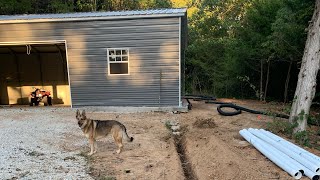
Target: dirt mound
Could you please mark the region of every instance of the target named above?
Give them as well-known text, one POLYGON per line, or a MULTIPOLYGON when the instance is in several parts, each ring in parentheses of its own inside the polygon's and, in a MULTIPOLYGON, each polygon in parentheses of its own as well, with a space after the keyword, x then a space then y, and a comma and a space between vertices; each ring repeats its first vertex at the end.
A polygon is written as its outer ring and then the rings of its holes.
POLYGON ((204 118, 206 119, 201 119, 195 120, 197 121, 193 123, 193 126, 199 128, 215 128, 216 126, 216 125, 213 118, 204 118))

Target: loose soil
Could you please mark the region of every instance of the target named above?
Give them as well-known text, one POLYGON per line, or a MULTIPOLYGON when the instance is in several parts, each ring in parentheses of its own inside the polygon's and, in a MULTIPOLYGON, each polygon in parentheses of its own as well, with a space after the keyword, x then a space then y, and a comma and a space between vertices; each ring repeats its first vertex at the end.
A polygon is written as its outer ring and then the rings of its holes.
MULTIPOLYGON (((76 125, 75 113, 74 109, 60 111, 56 110, 46 110, 46 115, 54 119, 57 114, 67 122, 68 129, 74 129, 64 133, 60 136, 51 138, 61 138, 61 142, 58 146, 67 152, 73 152, 81 156, 85 157, 88 166, 87 173, 95 179, 146 180, 175 180, 190 179, 209 180, 213 179, 222 180, 235 179, 239 180, 258 179, 293 179, 289 175, 270 161, 246 141, 239 134, 239 130, 246 128, 266 128, 267 122, 271 122, 273 118, 268 116, 258 115, 242 112, 242 114, 235 116, 223 116, 219 115, 216 109, 217 105, 213 104, 207 104, 202 101, 192 101, 192 109, 187 113, 156 112, 142 113, 118 113, 98 112, 86 111, 89 118, 102 120, 113 119, 122 122, 127 128, 128 135, 134 137, 134 142, 124 142, 124 151, 120 154, 116 154, 117 147, 110 136, 104 139, 98 140, 98 152, 92 156, 85 155, 90 151, 88 142, 82 134, 80 128, 76 125), (175 121, 180 123, 183 135, 175 138, 165 124, 169 121, 175 121), (192 173, 185 178, 186 174, 182 167, 186 167, 191 168, 192 173), (180 157, 181 153, 183 153, 183 158, 180 157), (74 126, 69 125, 74 122, 74 126), (80 139, 82 143, 77 143, 80 139)), ((280 104, 262 103, 257 101, 226 99, 221 99, 218 101, 232 102, 245 107, 256 110, 279 112, 285 108, 280 104)), ((318 150, 305 148, 318 156, 320 154, 318 150)), ((19 115, 19 121, 23 121, 23 116, 19 115)), ((33 108, 27 108, 28 112, 33 111, 33 108)), ((53 109, 55 107, 43 107, 53 109)), ((309 179, 305 177, 301 179, 309 179)))
MULTIPOLYGON (((258 115, 242 112, 242 114, 235 116, 220 116, 216 110, 217 105, 213 104, 207 104, 202 101, 191 101, 193 106, 189 112, 180 114, 156 112, 148 113, 133 113, 127 114, 94 112, 88 115, 97 119, 116 119, 124 123, 127 127, 129 134, 135 137, 134 142, 125 144, 124 152, 119 155, 115 154, 116 147, 111 139, 98 144, 100 151, 89 160, 89 164, 91 168, 90 174, 97 179, 101 178, 128 179, 161 179, 165 180, 169 179, 191 179, 208 180, 214 179, 221 180, 236 179, 241 180, 256 179, 291 179, 293 178, 270 161, 246 141, 239 134, 239 130, 246 128, 266 128, 267 122, 272 122, 273 118, 268 116, 258 115), (183 146, 187 161, 192 169, 192 173, 185 178, 185 174, 182 169, 186 162, 181 162, 175 148, 176 142, 164 123, 167 121, 178 121, 184 130, 183 137, 179 146, 183 146)), ((280 104, 261 103, 261 102, 248 100, 244 101, 229 99, 220 99, 220 101, 237 103, 235 104, 257 110, 279 112, 285 108, 280 104)), ((306 149, 318 155, 320 154, 316 149, 306 149)), ((86 152, 89 151, 89 147, 84 147, 86 152)), ((301 179, 309 179, 305 177, 301 179)))

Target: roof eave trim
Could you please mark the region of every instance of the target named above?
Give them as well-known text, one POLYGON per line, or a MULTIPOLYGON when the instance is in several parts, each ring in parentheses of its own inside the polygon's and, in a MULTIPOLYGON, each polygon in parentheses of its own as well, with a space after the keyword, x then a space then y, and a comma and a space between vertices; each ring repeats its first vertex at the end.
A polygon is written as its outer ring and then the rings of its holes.
POLYGON ((142 15, 122 16, 111 16, 91 17, 85 17, 77 18, 66 18, 46 19, 31 19, 11 20, 0 20, 0 24, 8 24, 27 23, 34 23, 53 22, 60 22, 77 21, 81 21, 100 20, 105 20, 124 19, 131 19, 150 18, 156 18, 175 17, 180 17, 185 15, 185 13, 175 13, 173 14, 158 14, 142 15))

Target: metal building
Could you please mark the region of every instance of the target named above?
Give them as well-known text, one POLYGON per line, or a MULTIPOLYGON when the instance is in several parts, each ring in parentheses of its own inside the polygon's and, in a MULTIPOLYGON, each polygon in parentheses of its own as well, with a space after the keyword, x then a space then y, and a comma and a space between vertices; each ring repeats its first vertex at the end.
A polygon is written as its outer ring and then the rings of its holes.
POLYGON ((186 44, 187 18, 185 9, 162 9, 158 10, 152 10, 76 13, 65 14, 23 15, 0 15, 0 104, 25 104, 33 87, 39 87, 52 91, 54 104, 65 104, 73 107, 90 106, 120 106, 143 107, 181 107, 184 81, 184 52, 186 44))

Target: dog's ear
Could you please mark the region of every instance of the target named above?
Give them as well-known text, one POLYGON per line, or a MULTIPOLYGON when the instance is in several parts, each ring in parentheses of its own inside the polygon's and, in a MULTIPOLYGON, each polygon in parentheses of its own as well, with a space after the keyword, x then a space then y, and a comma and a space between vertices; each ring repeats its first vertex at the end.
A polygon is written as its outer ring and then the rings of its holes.
POLYGON ((78 110, 77 108, 76 115, 80 115, 80 113, 79 108, 78 110))
POLYGON ((84 109, 82 112, 82 116, 85 117, 86 117, 86 113, 84 109))

